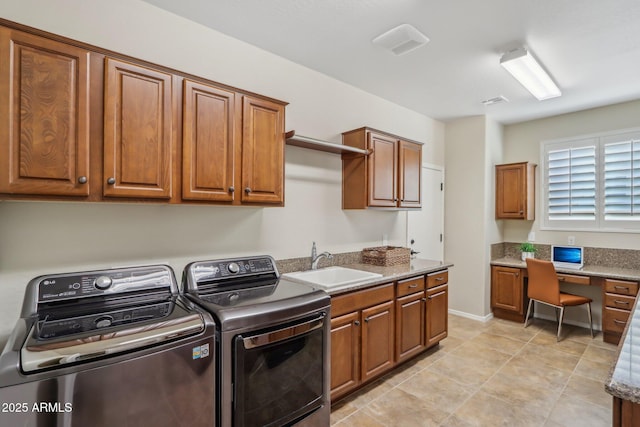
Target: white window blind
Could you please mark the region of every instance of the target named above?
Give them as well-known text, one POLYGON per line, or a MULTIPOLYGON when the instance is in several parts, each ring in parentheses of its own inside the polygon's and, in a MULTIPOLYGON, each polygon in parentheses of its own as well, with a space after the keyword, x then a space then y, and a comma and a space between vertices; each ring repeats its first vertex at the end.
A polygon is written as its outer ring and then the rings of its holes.
POLYGON ((548 216, 550 220, 593 220, 596 215, 596 145, 589 145, 580 147, 548 151, 547 163, 548 167, 548 216))
POLYGON ((542 197, 544 213, 544 227, 549 229, 588 230, 623 232, 640 229, 640 128, 568 140, 546 141, 541 144, 541 158, 544 168, 542 197))
POLYGON ((624 141, 604 144, 604 216, 605 220, 619 221, 640 219, 640 139, 631 138, 624 141))

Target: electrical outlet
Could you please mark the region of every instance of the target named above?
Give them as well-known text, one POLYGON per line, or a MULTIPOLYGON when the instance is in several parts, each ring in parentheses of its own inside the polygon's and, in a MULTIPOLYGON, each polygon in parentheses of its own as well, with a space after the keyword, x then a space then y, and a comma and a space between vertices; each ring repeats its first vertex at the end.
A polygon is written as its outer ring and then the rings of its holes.
POLYGON ((568 244, 571 245, 575 245, 575 236, 568 236, 568 244))
POLYGON ((388 244, 388 236, 387 234, 383 234, 382 237, 382 244, 383 246, 387 246, 388 244))
POLYGON ((531 231, 533 232, 529 232, 528 237, 528 239, 526 239, 530 242, 535 242, 535 232, 531 231))

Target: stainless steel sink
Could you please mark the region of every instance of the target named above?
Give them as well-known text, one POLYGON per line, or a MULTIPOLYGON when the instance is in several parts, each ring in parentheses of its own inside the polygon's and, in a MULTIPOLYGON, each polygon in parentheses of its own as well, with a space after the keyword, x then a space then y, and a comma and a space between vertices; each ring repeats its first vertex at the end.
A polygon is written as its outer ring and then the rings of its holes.
POLYGON ((321 269, 283 274, 283 278, 317 287, 326 290, 332 290, 343 286, 352 285, 372 279, 383 277, 382 274, 374 273, 342 267, 335 266, 321 269))

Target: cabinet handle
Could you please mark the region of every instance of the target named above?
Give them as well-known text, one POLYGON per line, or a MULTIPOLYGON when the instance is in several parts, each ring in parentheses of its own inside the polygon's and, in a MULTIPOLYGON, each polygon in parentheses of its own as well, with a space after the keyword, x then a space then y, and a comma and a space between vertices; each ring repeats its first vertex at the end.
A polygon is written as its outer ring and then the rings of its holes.
POLYGON ((112 185, 114 185, 116 181, 114 177, 109 177, 107 180, 107 184, 112 185))
POLYGON ((515 273, 515 277, 519 277, 519 273, 515 273))
POLYGON ((443 281, 445 279, 442 277, 437 277, 435 280, 439 282, 443 281))
POLYGON ((244 191, 246 191, 244 192, 248 194, 252 191, 250 187, 246 187, 244 191))
POLYGON ((615 285, 614 288, 620 290, 624 290, 628 292, 629 291, 629 287, 617 285, 615 285))
POLYGON ((630 302, 625 301, 615 300, 615 303, 618 304, 627 305, 628 307, 629 303, 630 302))
POLYGON ((523 214, 524 213, 521 209, 521 211, 519 211, 519 214, 523 214))
POLYGON ((363 320, 368 323, 370 319, 371 318, 367 317, 363 320))
POLYGON ((427 300, 427 298, 421 298, 422 303, 423 302, 426 302, 427 300))
POLYGON ((86 184, 87 182, 87 177, 85 176, 80 176, 78 179, 78 183, 82 184, 86 184))
POLYGON ((418 284, 412 284, 407 287, 409 288, 417 288, 418 284))
POLYGON ((235 188, 232 186, 230 186, 228 190, 230 192, 228 193, 233 193, 235 192, 235 188))
POLYGON ((354 320, 354 325, 357 326, 361 325, 360 324, 360 321, 356 320, 355 322, 354 320))
POLYGON ((617 319, 613 319, 614 323, 624 325, 626 325, 626 322, 625 321, 621 321, 617 319))

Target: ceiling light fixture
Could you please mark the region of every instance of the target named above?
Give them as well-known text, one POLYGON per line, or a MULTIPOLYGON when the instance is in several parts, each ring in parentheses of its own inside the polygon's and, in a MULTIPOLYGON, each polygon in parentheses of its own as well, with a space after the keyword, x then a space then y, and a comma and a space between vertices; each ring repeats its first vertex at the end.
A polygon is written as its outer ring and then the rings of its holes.
POLYGON ((429 42, 429 38, 423 34, 414 27, 408 24, 402 24, 380 35, 372 40, 373 44, 384 48, 396 55, 402 55, 420 47, 429 42))
POLYGON ((499 63, 508 71, 530 92, 539 100, 544 100, 560 96, 562 92, 532 55, 524 47, 515 49, 504 54, 499 63))

